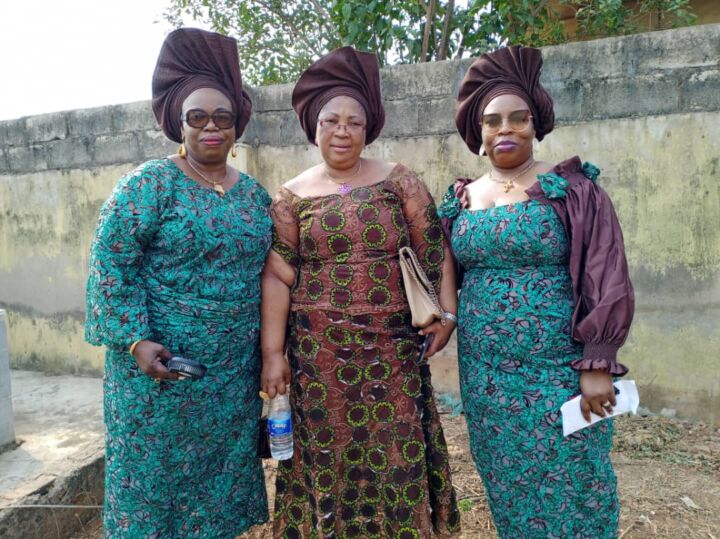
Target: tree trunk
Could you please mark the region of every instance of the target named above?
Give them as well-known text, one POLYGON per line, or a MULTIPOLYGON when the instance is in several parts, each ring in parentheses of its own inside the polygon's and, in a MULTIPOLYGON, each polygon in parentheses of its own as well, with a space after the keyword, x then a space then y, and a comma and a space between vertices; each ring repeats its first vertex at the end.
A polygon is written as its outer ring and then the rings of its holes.
POLYGON ((448 53, 448 47, 451 30, 451 22, 454 10, 454 0, 448 0, 446 8, 440 45, 437 55, 437 60, 446 60, 448 53))
POLYGON ((423 38, 423 40, 420 58, 420 62, 427 62, 428 58, 427 57, 429 47, 430 33, 434 17, 436 1, 434 0, 430 0, 427 6, 426 11, 426 20, 423 38))

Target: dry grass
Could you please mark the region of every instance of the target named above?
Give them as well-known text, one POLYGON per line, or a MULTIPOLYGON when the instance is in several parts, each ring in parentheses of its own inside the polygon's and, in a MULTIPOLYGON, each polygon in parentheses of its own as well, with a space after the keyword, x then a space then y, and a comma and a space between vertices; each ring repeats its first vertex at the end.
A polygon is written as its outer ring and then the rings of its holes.
MULTIPOLYGON (((615 449, 613 459, 618 477, 621 509, 620 538, 625 539, 661 538, 666 539, 720 539, 720 430, 700 424, 655 417, 647 418, 622 418, 616 422, 615 449)), ((482 485, 470 456, 464 418, 444 415, 442 419, 452 463, 453 483, 456 488, 462 514, 462 539, 490 539, 496 537, 482 485)), ((254 528, 240 537, 243 539, 265 539, 271 537, 270 524, 254 528)), ((98 539, 102 536, 100 526, 97 522, 88 526, 85 533, 73 539, 98 539)), ((274 492, 274 467, 267 461, 266 478, 270 500, 274 492)))

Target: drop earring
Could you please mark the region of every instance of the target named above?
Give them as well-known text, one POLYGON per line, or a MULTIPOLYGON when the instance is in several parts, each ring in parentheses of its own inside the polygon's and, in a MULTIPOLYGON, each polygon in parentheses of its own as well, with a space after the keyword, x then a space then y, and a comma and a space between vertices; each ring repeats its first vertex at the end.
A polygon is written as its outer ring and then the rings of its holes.
POLYGON ((487 156, 487 154, 483 144, 482 143, 479 149, 479 152, 478 152, 480 156, 487 156))
POLYGON ((177 152, 180 158, 186 158, 187 152, 184 143, 184 139, 183 141, 180 145, 177 152))
POLYGON ((538 152, 539 148, 540 148, 540 144, 537 138, 533 138, 532 148, 534 153, 538 152))
POLYGON ((237 156, 237 145, 233 145, 231 151, 231 156, 234 158, 238 157, 237 156))

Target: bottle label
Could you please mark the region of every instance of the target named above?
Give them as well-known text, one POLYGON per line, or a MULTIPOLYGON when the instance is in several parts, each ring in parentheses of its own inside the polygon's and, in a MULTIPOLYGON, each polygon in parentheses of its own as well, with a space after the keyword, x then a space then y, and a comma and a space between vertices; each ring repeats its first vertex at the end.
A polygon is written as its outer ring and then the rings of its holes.
POLYGON ((270 436, 279 436, 288 434, 292 433, 292 420, 289 414, 286 416, 271 418, 268 419, 268 431, 270 436))

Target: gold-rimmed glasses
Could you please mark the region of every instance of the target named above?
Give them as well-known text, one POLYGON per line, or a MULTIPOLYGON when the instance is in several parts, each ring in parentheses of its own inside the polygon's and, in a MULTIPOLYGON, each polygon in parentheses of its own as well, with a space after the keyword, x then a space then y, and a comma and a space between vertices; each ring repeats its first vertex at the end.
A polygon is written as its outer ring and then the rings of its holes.
POLYGON ((498 114, 484 114, 481 120, 480 125, 483 133, 490 135, 495 135, 502 129, 504 125, 507 125, 508 129, 514 132, 520 132, 529 128, 531 121, 533 117, 529 110, 518 110, 510 113, 506 116, 498 114))
POLYGON ((355 120, 351 120, 344 124, 333 118, 319 120, 320 129, 326 132, 335 132, 342 128, 347 132, 351 134, 358 134, 364 130, 367 124, 355 120))

